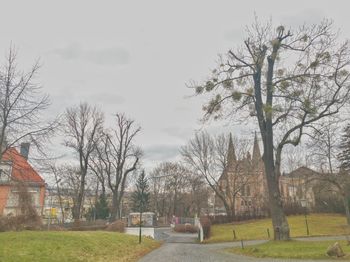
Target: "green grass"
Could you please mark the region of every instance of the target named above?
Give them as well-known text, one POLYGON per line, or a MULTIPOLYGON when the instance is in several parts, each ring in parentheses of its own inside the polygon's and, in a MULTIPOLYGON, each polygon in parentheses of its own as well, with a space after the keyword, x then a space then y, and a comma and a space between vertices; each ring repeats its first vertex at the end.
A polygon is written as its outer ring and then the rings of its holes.
MULTIPOLYGON (((241 223, 213 225, 211 229, 212 234, 210 239, 205 242, 210 243, 233 241, 233 229, 235 229, 237 240, 268 239, 267 232, 268 227, 272 238, 273 236, 272 224, 271 219, 262 219, 241 223)), ((345 216, 333 214, 312 214, 307 216, 309 227, 311 237, 312 236, 337 235, 342 235, 349 233, 346 224, 346 220, 345 216)), ((289 216, 288 220, 290 228, 291 237, 299 237, 306 236, 305 216, 289 216)))
MULTIPOLYGON (((258 245, 246 247, 244 249, 238 248, 227 249, 227 251, 237 254, 252 256, 260 258, 268 257, 275 258, 305 259, 330 259, 326 254, 327 248, 335 243, 335 241, 271 241, 266 243, 258 245)), ((346 255, 343 259, 349 259, 350 250, 350 246, 346 245, 346 241, 338 241, 346 255)))
POLYGON ((137 237, 119 233, 98 231, 90 232, 56 232, 24 231, 22 232, 8 232, 0 233, 0 261, 5 262, 9 261, 13 262, 37 261, 35 262, 48 261, 52 262, 59 261, 114 261, 135 261, 145 254, 158 247, 161 243, 143 237, 143 242, 139 246, 137 237))

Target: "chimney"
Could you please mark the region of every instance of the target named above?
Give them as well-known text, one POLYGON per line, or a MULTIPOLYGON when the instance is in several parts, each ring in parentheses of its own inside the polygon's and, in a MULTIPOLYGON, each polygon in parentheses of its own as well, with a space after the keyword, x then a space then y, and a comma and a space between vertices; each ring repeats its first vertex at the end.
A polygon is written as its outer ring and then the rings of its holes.
POLYGON ((30 145, 30 143, 26 142, 25 143, 21 143, 20 148, 20 153, 27 161, 28 159, 30 145))

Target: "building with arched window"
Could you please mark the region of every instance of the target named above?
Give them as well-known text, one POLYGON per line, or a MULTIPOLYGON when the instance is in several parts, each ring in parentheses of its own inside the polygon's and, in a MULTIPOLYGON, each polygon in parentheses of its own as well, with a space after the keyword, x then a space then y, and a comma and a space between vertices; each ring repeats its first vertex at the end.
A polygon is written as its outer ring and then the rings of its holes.
MULTIPOLYGON (((227 165, 220 178, 218 184, 225 197, 226 204, 230 206, 232 216, 239 216, 243 215, 256 216, 264 216, 268 215, 268 195, 264 164, 262 158, 257 137, 255 133, 252 155, 248 152, 243 158, 239 159, 236 157, 235 150, 232 140, 232 136, 230 135, 227 157, 227 165)), ((312 187, 306 178, 318 173, 306 167, 301 167, 288 174, 285 174, 280 177, 279 184, 282 199, 284 204, 295 203, 300 204, 300 199, 305 199, 308 203, 309 208, 313 206, 315 199, 312 187)), ((216 197, 216 206, 224 210, 224 206, 223 202, 220 198, 216 197)))

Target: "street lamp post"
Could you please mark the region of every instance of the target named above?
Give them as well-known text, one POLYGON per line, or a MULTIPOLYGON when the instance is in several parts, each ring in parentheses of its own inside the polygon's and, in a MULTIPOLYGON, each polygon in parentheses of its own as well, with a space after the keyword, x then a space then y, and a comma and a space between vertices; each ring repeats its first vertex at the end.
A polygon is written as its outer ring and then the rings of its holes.
POLYGON ((309 237, 309 230, 307 218, 307 200, 305 199, 300 199, 301 206, 304 208, 305 226, 306 225, 307 234, 309 237))

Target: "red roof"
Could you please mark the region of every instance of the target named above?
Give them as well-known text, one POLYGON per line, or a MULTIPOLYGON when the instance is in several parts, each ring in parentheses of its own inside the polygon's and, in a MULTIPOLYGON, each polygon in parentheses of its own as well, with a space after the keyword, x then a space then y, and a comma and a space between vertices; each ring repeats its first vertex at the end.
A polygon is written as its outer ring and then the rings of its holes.
POLYGON ((32 182, 36 183, 45 184, 45 182, 41 176, 37 173, 24 157, 14 148, 10 148, 6 150, 6 151, 3 155, 2 160, 5 161, 10 161, 12 166, 12 179, 19 181, 26 182, 32 182))

